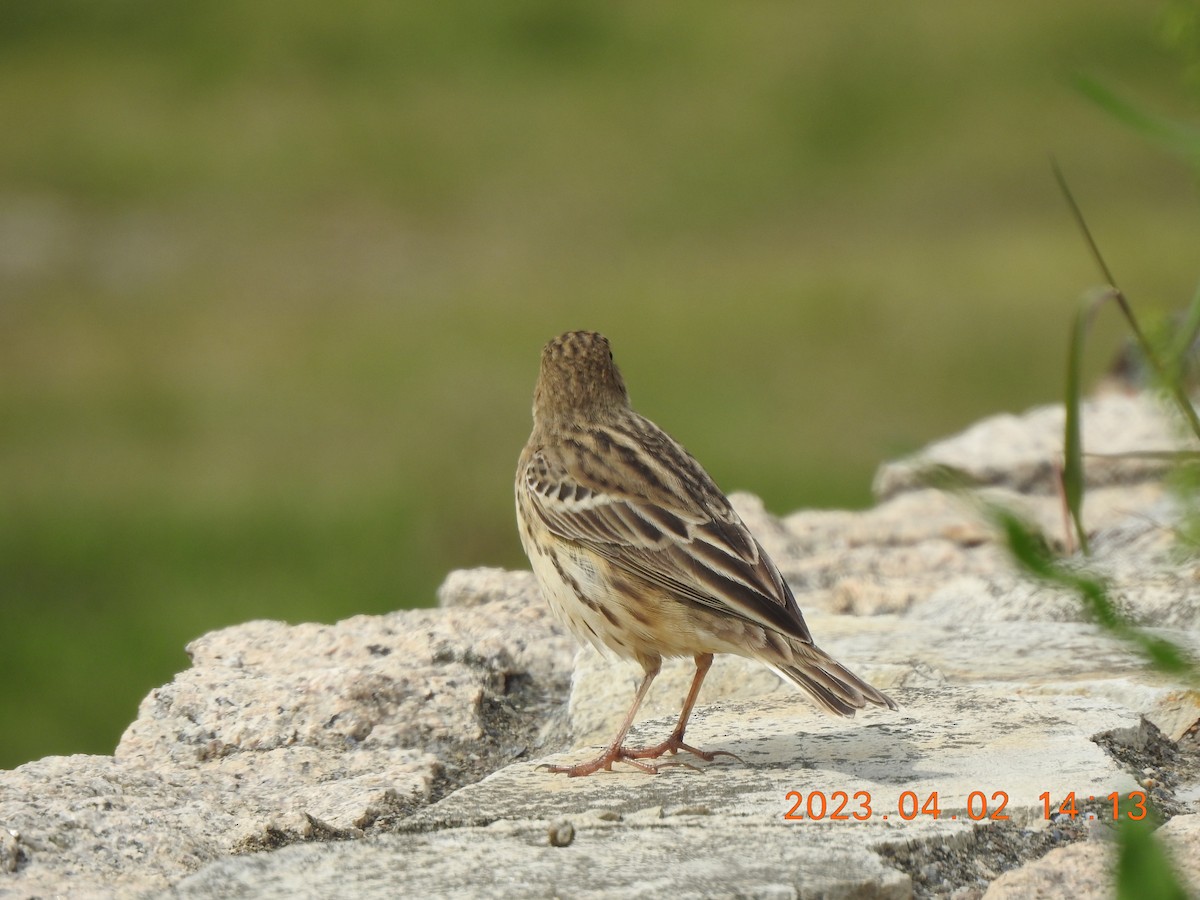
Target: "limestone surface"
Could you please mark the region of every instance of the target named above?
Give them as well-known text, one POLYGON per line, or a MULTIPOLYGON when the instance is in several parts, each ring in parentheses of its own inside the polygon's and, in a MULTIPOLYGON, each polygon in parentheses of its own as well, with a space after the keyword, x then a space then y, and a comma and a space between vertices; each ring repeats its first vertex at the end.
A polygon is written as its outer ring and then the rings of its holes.
MULTIPOLYGON (((1038 525, 1071 564, 1101 578, 1128 619, 1200 656, 1200 562, 1177 539, 1179 521, 1196 498, 1179 498, 1164 486, 1164 460, 1126 455, 1178 446, 1176 432, 1156 402, 1114 394, 1088 402, 1084 429, 1089 456, 1086 519, 1094 555, 1075 554, 1054 479, 1061 453, 1062 411, 1053 407, 990 419, 879 471, 879 505, 864 511, 808 510, 776 519, 755 496, 734 494, 733 502, 788 578, 819 645, 898 699, 899 711, 867 710, 854 719, 828 718, 762 665, 731 656, 717 659, 687 734, 691 744, 737 755, 706 763, 685 757, 653 777, 624 767, 579 780, 549 773, 539 765, 586 760, 611 738, 631 699, 641 671, 578 646, 550 617, 529 573, 489 569, 452 573, 439 591, 439 608, 355 618, 333 625, 252 622, 203 636, 189 645, 192 667, 147 697, 113 757, 46 758, 0 774, 0 897, 650 896, 855 897, 1110 896, 1114 793, 1126 811, 1141 798, 1167 821, 1158 833, 1194 892, 1200 889, 1200 695, 1194 682, 1153 672, 1131 646, 1094 624, 1075 596, 1019 574, 975 501, 931 489, 923 473, 934 463, 964 472, 989 502, 1005 504, 1038 525), (1061 805, 1073 795, 1083 812, 1069 817, 1061 805)), ((692 675, 690 659, 665 664, 630 739, 655 744, 669 733, 692 675)))

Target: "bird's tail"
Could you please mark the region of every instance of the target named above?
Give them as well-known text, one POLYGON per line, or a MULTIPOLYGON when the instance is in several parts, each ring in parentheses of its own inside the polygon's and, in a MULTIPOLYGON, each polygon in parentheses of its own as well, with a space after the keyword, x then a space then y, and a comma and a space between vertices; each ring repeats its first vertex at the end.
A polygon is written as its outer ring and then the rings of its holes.
POLYGON ((885 707, 894 710, 898 708, 895 701, 859 677, 815 645, 790 640, 791 658, 785 661, 781 659, 769 660, 768 664, 778 673, 792 681, 812 696, 822 707, 835 714, 850 717, 869 704, 885 707))

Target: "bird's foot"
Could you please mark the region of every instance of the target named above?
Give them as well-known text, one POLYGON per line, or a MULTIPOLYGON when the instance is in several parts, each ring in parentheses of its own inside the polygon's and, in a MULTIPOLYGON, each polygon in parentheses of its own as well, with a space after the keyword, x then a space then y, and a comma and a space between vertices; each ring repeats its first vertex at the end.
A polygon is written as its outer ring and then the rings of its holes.
MULTIPOLYGON (((662 755, 668 741, 656 748, 632 749, 623 746, 609 747, 604 753, 590 761, 573 765, 561 765, 541 764, 537 768, 574 777, 590 775, 598 771, 612 771, 612 763, 623 762, 647 774, 656 775, 663 769, 675 767, 692 769, 693 771, 702 772, 698 767, 682 761, 670 761, 651 764, 640 760, 645 759, 656 759, 662 755)), ((709 754, 681 744, 682 748, 687 750, 710 762, 716 755, 734 755, 720 751, 709 754)))
MULTIPOLYGON (((684 742, 682 733, 675 732, 661 743, 652 747, 634 750, 624 750, 628 762, 635 764, 635 760, 648 759, 657 759, 667 753, 674 755, 681 751, 689 753, 707 762, 711 762, 718 757, 729 757, 745 764, 743 760, 734 753, 727 751, 703 751, 684 742)), ((661 763, 658 765, 670 765, 670 763, 661 763)), ((680 765, 688 765, 684 763, 676 763, 680 765)))

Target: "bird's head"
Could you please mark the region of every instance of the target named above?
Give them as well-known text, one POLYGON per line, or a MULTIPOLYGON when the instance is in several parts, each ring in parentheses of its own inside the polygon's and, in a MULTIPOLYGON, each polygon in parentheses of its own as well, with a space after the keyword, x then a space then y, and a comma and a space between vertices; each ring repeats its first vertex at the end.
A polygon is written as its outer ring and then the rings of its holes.
POLYGON ((540 371, 534 397, 534 419, 538 422, 549 416, 585 416, 591 418, 599 418, 628 409, 629 399, 626 387, 614 360, 608 340, 600 333, 588 331, 574 331, 563 334, 547 343, 542 352, 540 371))

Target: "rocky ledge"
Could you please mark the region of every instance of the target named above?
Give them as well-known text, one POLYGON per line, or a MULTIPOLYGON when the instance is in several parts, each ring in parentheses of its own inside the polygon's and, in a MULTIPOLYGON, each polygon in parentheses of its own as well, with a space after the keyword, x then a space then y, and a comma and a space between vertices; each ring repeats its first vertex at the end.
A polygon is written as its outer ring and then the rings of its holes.
MULTIPOLYGON (((1114 793, 1124 817, 1144 799, 1166 820, 1157 833, 1195 892, 1200 890, 1200 691, 1147 670, 1130 648, 1090 623, 1074 596, 1019 576, 972 504, 925 487, 919 472, 931 462, 955 466, 990 499, 1017 510, 1062 541, 1064 514, 1055 488, 1063 412, 1046 408, 985 421, 877 474, 878 506, 862 512, 804 511, 777 520, 748 494, 733 501, 790 580, 818 643, 899 700, 898 712, 868 711, 855 720, 828 719, 761 665, 721 657, 706 682, 688 739, 739 756, 650 776, 629 769, 573 780, 538 769, 540 762, 580 761, 611 735, 637 684, 637 670, 581 651, 549 617, 528 573, 481 570, 452 573, 439 592, 440 608, 358 617, 331 625, 252 622, 204 636, 188 646, 193 666, 147 697, 113 756, 52 757, 0 773, 0 896, 555 896, 1090 897, 1110 894, 1114 793), (1060 804, 1073 793, 1079 815, 1062 814, 1060 804)), ((1093 538, 1088 569, 1104 576, 1122 610, 1140 625, 1200 653, 1200 564, 1180 552, 1175 529, 1183 513, 1164 484, 1163 461, 1108 456, 1089 462, 1086 521, 1093 538)), ((1178 446, 1168 419, 1148 398, 1112 395, 1089 402, 1084 418, 1088 450, 1113 454, 1178 446)), ((690 676, 690 662, 677 660, 656 683, 632 738, 655 742, 668 733, 690 676)))

